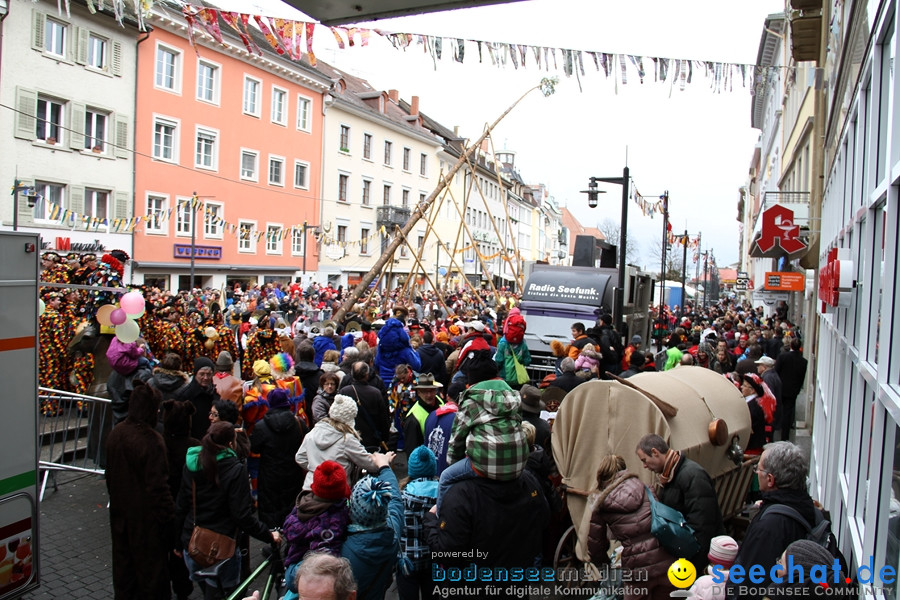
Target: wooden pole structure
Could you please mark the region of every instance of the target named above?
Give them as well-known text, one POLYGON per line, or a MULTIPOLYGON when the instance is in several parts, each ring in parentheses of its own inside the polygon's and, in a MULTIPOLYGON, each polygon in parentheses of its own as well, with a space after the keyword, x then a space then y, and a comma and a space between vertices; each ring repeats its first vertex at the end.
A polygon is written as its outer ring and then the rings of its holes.
MULTIPOLYGON (((434 283, 422 264, 419 259, 413 251, 412 255, 418 267, 422 269, 428 283, 434 287, 434 283)), ((407 238, 403 234, 401 230, 399 234, 403 239, 403 241, 407 247, 411 250, 415 250, 410 244, 407 238)), ((450 314, 448 308, 441 297, 438 296, 440 304, 444 309, 448 315, 450 314)))
POLYGON ((434 201, 442 189, 450 184, 454 175, 468 159, 473 152, 498 124, 528 95, 535 90, 540 90, 545 96, 549 96, 555 91, 556 79, 550 79, 544 78, 540 84, 528 90, 511 105, 487 128, 479 139, 467 147, 455 164, 440 180, 436 188, 424 201, 417 203, 410 217, 401 229, 402 236, 395 236, 393 240, 368 272, 363 276, 361 281, 332 318, 337 322, 341 322, 344 316, 353 306, 366 288, 383 270, 385 265, 402 242, 403 238, 408 234, 434 201))

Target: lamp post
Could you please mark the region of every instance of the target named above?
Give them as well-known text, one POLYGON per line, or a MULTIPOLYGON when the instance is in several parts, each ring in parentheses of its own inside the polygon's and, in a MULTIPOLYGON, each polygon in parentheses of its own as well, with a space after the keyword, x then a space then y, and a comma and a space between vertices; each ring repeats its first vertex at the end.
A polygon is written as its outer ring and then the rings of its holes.
POLYGON ((597 182, 617 184, 622 186, 621 220, 620 227, 619 254, 619 264, 617 286, 615 293, 615 311, 616 328, 623 337, 627 332, 624 314, 624 292, 626 265, 627 219, 627 206, 629 191, 629 168, 625 166, 621 177, 590 177, 589 189, 581 193, 588 193, 588 206, 592 208, 596 207, 598 203, 598 196, 597 182))

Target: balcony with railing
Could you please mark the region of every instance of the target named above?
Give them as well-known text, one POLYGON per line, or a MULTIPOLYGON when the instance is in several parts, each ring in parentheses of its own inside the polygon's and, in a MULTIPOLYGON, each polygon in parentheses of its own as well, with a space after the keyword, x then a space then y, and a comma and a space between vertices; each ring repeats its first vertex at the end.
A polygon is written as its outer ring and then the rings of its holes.
POLYGON ((376 210, 376 219, 378 227, 385 227, 389 232, 393 230, 395 226, 402 227, 409 219, 411 215, 411 209, 402 207, 391 206, 379 206, 376 210))

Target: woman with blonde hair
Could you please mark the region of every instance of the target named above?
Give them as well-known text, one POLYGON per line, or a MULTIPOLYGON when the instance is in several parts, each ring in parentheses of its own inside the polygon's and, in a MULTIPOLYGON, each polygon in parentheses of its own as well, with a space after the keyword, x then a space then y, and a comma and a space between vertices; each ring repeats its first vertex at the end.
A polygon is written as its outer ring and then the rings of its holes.
POLYGON ((607 455, 601 459, 597 472, 598 494, 595 501, 590 523, 588 539, 588 548, 593 564, 600 566, 609 563, 608 552, 611 538, 617 540, 622 544, 622 569, 632 572, 633 581, 642 581, 644 595, 625 595, 625 600, 655 600, 669 597, 669 593, 675 589, 669 584, 666 573, 675 559, 664 550, 650 531, 651 512, 648 494, 652 493, 634 473, 627 471, 624 459, 616 455, 607 455), (635 571, 645 571, 646 575, 634 576, 635 571))

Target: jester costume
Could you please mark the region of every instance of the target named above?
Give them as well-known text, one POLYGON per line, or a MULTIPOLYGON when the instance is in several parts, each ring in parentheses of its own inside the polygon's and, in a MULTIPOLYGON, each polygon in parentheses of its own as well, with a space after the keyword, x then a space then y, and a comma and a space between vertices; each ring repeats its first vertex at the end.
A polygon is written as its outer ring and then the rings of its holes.
MULTIPOLYGON (((39 386, 63 391, 66 387, 65 367, 66 345, 66 326, 61 315, 56 308, 48 304, 39 320, 39 386)), ((41 401, 41 412, 46 416, 52 416, 60 413, 57 401, 53 399, 49 399, 41 401)), ((49 302, 51 298, 59 299, 59 292, 52 292, 47 294, 45 302, 49 302)))

